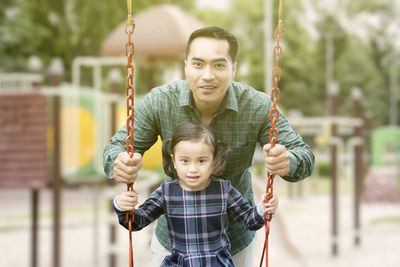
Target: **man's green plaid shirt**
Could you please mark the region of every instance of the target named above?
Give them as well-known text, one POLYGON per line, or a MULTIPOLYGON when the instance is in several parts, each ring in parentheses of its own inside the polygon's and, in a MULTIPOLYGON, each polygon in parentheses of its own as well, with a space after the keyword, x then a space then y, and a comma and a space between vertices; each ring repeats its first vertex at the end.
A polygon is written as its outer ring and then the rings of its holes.
MULTIPOLYGON (((221 108, 214 116, 209 126, 211 127, 218 139, 229 144, 230 150, 225 170, 221 176, 230 180, 232 184, 250 204, 254 206, 254 201, 251 183, 251 174, 249 169, 252 164, 256 143, 263 145, 269 143, 268 135, 271 124, 269 117, 269 112, 272 107, 272 102, 269 96, 247 85, 233 81, 229 87, 221 108)), ((180 80, 153 89, 140 101, 135 105, 134 144, 134 151, 143 154, 156 142, 159 136, 164 140, 171 138, 175 127, 182 122, 186 121, 201 122, 200 114, 194 105, 192 94, 186 81, 180 80)), ((304 143, 300 135, 290 127, 286 118, 281 113, 277 125, 279 134, 277 143, 285 146, 290 156, 290 170, 287 176, 281 178, 291 182, 296 182, 310 175, 314 165, 314 156, 308 145, 304 143)), ((113 163, 119 153, 126 150, 126 125, 114 135, 104 151, 104 168, 107 175, 112 179, 113 171, 113 163)), ((235 254, 247 246, 254 238, 255 232, 246 230, 238 223, 230 220, 228 233, 231 243, 231 255, 235 254)), ((157 238, 164 247, 170 250, 170 245, 166 219, 163 215, 158 220, 156 231, 157 238)))

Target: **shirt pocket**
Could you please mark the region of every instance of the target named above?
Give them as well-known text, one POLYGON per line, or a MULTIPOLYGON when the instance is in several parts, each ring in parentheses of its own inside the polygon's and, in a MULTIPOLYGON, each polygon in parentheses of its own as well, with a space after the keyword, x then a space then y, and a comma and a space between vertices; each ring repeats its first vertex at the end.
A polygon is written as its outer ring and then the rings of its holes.
POLYGON ((225 169, 224 174, 228 174, 230 175, 242 173, 245 170, 251 166, 254 153, 255 145, 246 143, 245 145, 238 147, 231 148, 228 155, 228 160, 225 169))

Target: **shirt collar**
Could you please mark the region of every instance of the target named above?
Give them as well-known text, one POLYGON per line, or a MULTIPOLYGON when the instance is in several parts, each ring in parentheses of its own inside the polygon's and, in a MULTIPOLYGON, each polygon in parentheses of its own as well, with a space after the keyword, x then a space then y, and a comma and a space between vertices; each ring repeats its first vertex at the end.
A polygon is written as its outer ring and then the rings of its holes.
MULTIPOLYGON (((231 83, 229 86, 223 102, 221 107, 218 113, 221 113, 228 109, 238 112, 238 104, 237 99, 235 95, 233 84, 231 83)), ((194 102, 193 98, 192 93, 187 82, 187 80, 186 79, 183 87, 180 91, 179 98, 179 106, 189 106, 194 108, 194 102)))

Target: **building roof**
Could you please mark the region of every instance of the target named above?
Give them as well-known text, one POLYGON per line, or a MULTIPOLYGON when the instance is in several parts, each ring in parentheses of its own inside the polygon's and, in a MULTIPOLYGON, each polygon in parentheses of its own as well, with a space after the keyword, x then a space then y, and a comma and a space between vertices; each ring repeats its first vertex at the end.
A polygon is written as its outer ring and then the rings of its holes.
MULTIPOLYGON (((186 13, 178 7, 170 5, 159 5, 148 9, 134 16, 135 24, 135 30, 133 36, 133 41, 135 49, 135 60, 151 63, 161 61, 182 60, 185 55, 186 42, 192 32, 197 29, 204 27, 205 25, 197 19, 186 13)), ((125 56, 125 44, 127 41, 127 35, 125 32, 125 21, 111 32, 103 42, 101 48, 101 52, 102 56, 125 56)))

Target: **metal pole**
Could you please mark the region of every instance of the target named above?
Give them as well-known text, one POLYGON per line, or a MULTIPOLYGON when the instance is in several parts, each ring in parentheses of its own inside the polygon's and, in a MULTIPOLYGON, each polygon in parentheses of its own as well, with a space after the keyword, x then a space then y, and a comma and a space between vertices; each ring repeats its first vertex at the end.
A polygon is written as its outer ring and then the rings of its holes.
MULTIPOLYGON (((31 234, 32 232, 31 241, 31 267, 38 267, 38 231, 39 209, 39 189, 33 188, 31 191, 31 211, 32 215, 31 234)), ((30 72, 35 73, 41 73, 43 67, 40 59, 35 56, 31 56, 28 61, 28 68, 30 72)), ((39 89, 42 83, 39 82, 34 82, 32 85, 33 90, 35 91, 39 89)))
MULTIPOLYGON (((338 165, 337 158, 338 151, 337 149, 338 145, 337 138, 337 125, 332 123, 331 130, 331 191, 331 195, 332 227, 332 243, 331 252, 333 256, 337 256, 338 252, 338 243, 337 245, 338 237, 338 219, 337 215, 338 189, 338 180, 337 176, 338 176, 337 170, 338 165)), ((328 95, 330 96, 330 116, 337 116, 337 98, 339 87, 337 83, 331 83, 329 87, 328 95)))
MULTIPOLYGON (((117 256, 114 249, 117 243, 116 226, 113 222, 109 224, 110 234, 109 239, 112 249, 109 254, 109 267, 117 267, 117 256)), ((115 68, 110 71, 108 78, 109 78, 111 91, 113 94, 117 94, 119 90, 119 86, 122 79, 121 75, 118 69, 115 68)), ((111 102, 111 129, 110 136, 112 136, 116 133, 117 129, 117 125, 116 121, 117 115, 117 102, 111 102)), ((110 187, 115 185, 114 180, 109 180, 110 187)), ((110 215, 114 213, 113 209, 110 204, 110 210, 109 208, 110 215)), ((114 200, 109 198, 109 204, 114 200)))
MULTIPOLYGON (((354 245, 359 247, 361 242, 360 233, 360 227, 361 229, 360 220, 360 205, 362 185, 363 175, 363 145, 363 126, 362 125, 355 127, 354 136, 359 140, 354 147, 354 245)), ((361 90, 358 88, 352 88, 353 106, 353 116, 356 118, 362 119, 362 111, 360 103, 361 94, 361 90)))
MULTIPOLYGON (((326 69, 325 73, 326 89, 328 93, 328 97, 329 95, 329 88, 333 82, 333 62, 334 52, 333 39, 333 35, 331 32, 327 32, 326 36, 326 48, 325 59, 326 69)), ((332 108, 330 107, 331 103, 329 100, 329 96, 328 98, 327 104, 328 108, 328 112, 332 108)))
POLYGON ((61 202, 61 174, 60 159, 61 161, 60 153, 61 142, 60 144, 61 137, 61 133, 60 112, 60 95, 55 95, 53 104, 54 118, 54 161, 53 194, 53 267, 60 267, 60 220, 61 214, 60 210, 61 202))
POLYGON ((94 267, 98 267, 99 265, 99 244, 98 240, 99 232, 99 196, 98 196, 100 192, 99 187, 98 185, 95 185, 93 189, 93 201, 94 205, 93 212, 93 265, 94 267))
MULTIPOLYGON (((327 101, 329 111, 331 116, 337 115, 337 103, 338 86, 333 81, 333 74, 334 64, 333 60, 334 54, 333 33, 328 31, 326 35, 326 74, 325 72, 326 87, 329 101, 327 101)), ((331 198, 332 225, 332 237, 331 252, 334 257, 338 254, 337 235, 338 232, 337 227, 337 145, 333 142, 331 145, 331 198)), ((334 123, 331 127, 331 136, 332 140, 336 140, 337 131, 336 126, 334 123)))
POLYGON ((37 267, 38 265, 38 216, 39 196, 39 189, 32 189, 31 192, 31 202, 32 220, 32 224, 31 229, 32 227, 31 252, 31 266, 33 267, 37 267))
POLYGON ((398 84, 397 75, 397 64, 393 63, 390 70, 390 92, 389 96, 390 98, 390 125, 393 126, 397 126, 398 120, 398 111, 397 100, 398 102, 397 89, 398 84))
MULTIPOLYGON (((53 108, 54 116, 53 120, 54 134, 54 170, 53 185, 52 183, 53 191, 53 267, 60 267, 60 251, 61 237, 60 233, 61 217, 61 132, 62 134, 61 125, 60 114, 61 100, 59 94, 54 96, 53 108)), ((53 59, 49 67, 49 71, 51 75, 51 84, 54 86, 59 86, 62 80, 62 76, 64 72, 62 60, 58 59, 53 59)))

